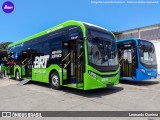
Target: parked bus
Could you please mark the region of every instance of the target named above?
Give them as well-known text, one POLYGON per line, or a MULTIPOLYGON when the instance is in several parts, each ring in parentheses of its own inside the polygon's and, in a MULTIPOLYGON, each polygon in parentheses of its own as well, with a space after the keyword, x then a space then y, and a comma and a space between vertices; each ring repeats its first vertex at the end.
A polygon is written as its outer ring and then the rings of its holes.
POLYGON ((142 80, 146 80, 154 78, 157 78, 157 63, 155 51, 155 47, 154 47, 153 43, 150 42, 146 40, 138 39, 134 38, 131 38, 123 40, 119 40, 117 41, 119 57, 120 71, 120 79, 123 80, 135 80, 139 81, 142 80))
POLYGON ((118 59, 117 44, 114 35, 106 29, 87 23, 71 20, 63 23, 47 30, 43 31, 39 33, 17 42, 10 44, 8 47, 9 62, 10 62, 8 69, 8 74, 13 77, 17 79, 30 79, 34 81, 37 81, 46 83, 50 83, 51 87, 55 89, 59 89, 63 86, 65 86, 85 90, 100 88, 104 88, 111 84, 111 85, 115 85, 119 83, 119 66, 118 59))

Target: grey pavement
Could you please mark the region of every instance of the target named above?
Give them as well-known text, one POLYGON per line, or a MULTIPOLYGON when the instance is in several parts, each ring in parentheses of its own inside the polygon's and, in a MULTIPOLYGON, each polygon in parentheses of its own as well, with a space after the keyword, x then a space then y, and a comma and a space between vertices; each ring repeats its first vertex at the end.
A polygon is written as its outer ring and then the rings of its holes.
MULTIPOLYGON (((50 88, 49 84, 40 83, 36 82, 31 82, 22 86, 16 85, 20 82, 15 80, 6 78, 7 79, 0 79, 0 111, 160 111, 160 79, 140 82, 132 82, 124 81, 120 83, 120 84, 116 86, 103 89, 99 89, 95 90, 85 91, 74 89, 64 87, 62 90, 54 90, 50 88)), ((100 120, 105 119, 114 120, 118 119, 119 120, 156 120, 160 120, 160 118, 103 118, 93 118, 87 117, 89 118, 76 118, 76 119, 86 119, 90 120, 95 119, 95 120, 99 119, 100 120)), ((53 118, 37 118, 41 120, 46 119, 51 119, 53 118)), ((18 118, 10 118, 13 120, 18 118)), ((68 119, 68 118, 60 118, 63 119, 68 119)), ((55 120, 59 118, 54 118, 55 120)), ((71 119, 75 119, 75 118, 70 118, 71 119)))

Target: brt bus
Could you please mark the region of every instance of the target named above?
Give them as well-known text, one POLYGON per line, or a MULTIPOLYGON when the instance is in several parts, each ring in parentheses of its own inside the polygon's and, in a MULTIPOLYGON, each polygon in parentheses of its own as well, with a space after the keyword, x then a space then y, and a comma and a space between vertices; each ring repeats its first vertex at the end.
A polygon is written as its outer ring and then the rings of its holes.
POLYGON ((119 68, 118 57, 117 46, 114 35, 106 29, 87 23, 71 20, 63 23, 52 28, 46 30, 22 40, 11 44, 8 47, 8 53, 9 57, 8 62, 10 63, 8 67, 8 74, 13 77, 17 79, 30 79, 33 81, 37 81, 46 83, 50 83, 51 87, 54 89, 59 89, 63 86, 65 86, 85 90, 100 88, 104 88, 111 84, 111 85, 115 85, 119 83, 119 68))
POLYGON ((157 64, 155 50, 153 43, 150 42, 146 40, 138 39, 134 38, 130 38, 128 39, 122 40, 118 40, 117 43, 119 56, 120 72, 120 79, 123 80, 136 80, 138 81, 143 80, 147 80, 152 78, 156 78, 158 74, 157 73, 157 64))

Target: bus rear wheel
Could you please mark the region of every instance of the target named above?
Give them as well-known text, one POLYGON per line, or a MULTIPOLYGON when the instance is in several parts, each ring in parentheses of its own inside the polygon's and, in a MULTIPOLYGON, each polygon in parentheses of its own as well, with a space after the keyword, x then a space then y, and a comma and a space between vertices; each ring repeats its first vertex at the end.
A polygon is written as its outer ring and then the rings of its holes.
POLYGON ((20 74, 18 70, 16 70, 15 77, 16 80, 20 80, 20 74))
POLYGON ((57 90, 61 88, 60 83, 60 78, 57 72, 55 71, 51 73, 50 78, 50 84, 53 89, 57 89, 57 90))

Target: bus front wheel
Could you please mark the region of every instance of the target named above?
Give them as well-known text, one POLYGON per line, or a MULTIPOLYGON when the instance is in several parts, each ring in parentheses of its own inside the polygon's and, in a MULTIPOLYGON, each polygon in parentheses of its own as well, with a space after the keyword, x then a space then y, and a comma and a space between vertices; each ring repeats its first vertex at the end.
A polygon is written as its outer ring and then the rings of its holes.
POLYGON ((20 80, 20 74, 18 70, 16 70, 15 77, 16 80, 20 80))
POLYGON ((57 72, 55 71, 51 73, 50 78, 50 84, 53 89, 57 89, 57 90, 61 88, 60 83, 60 78, 57 72))

